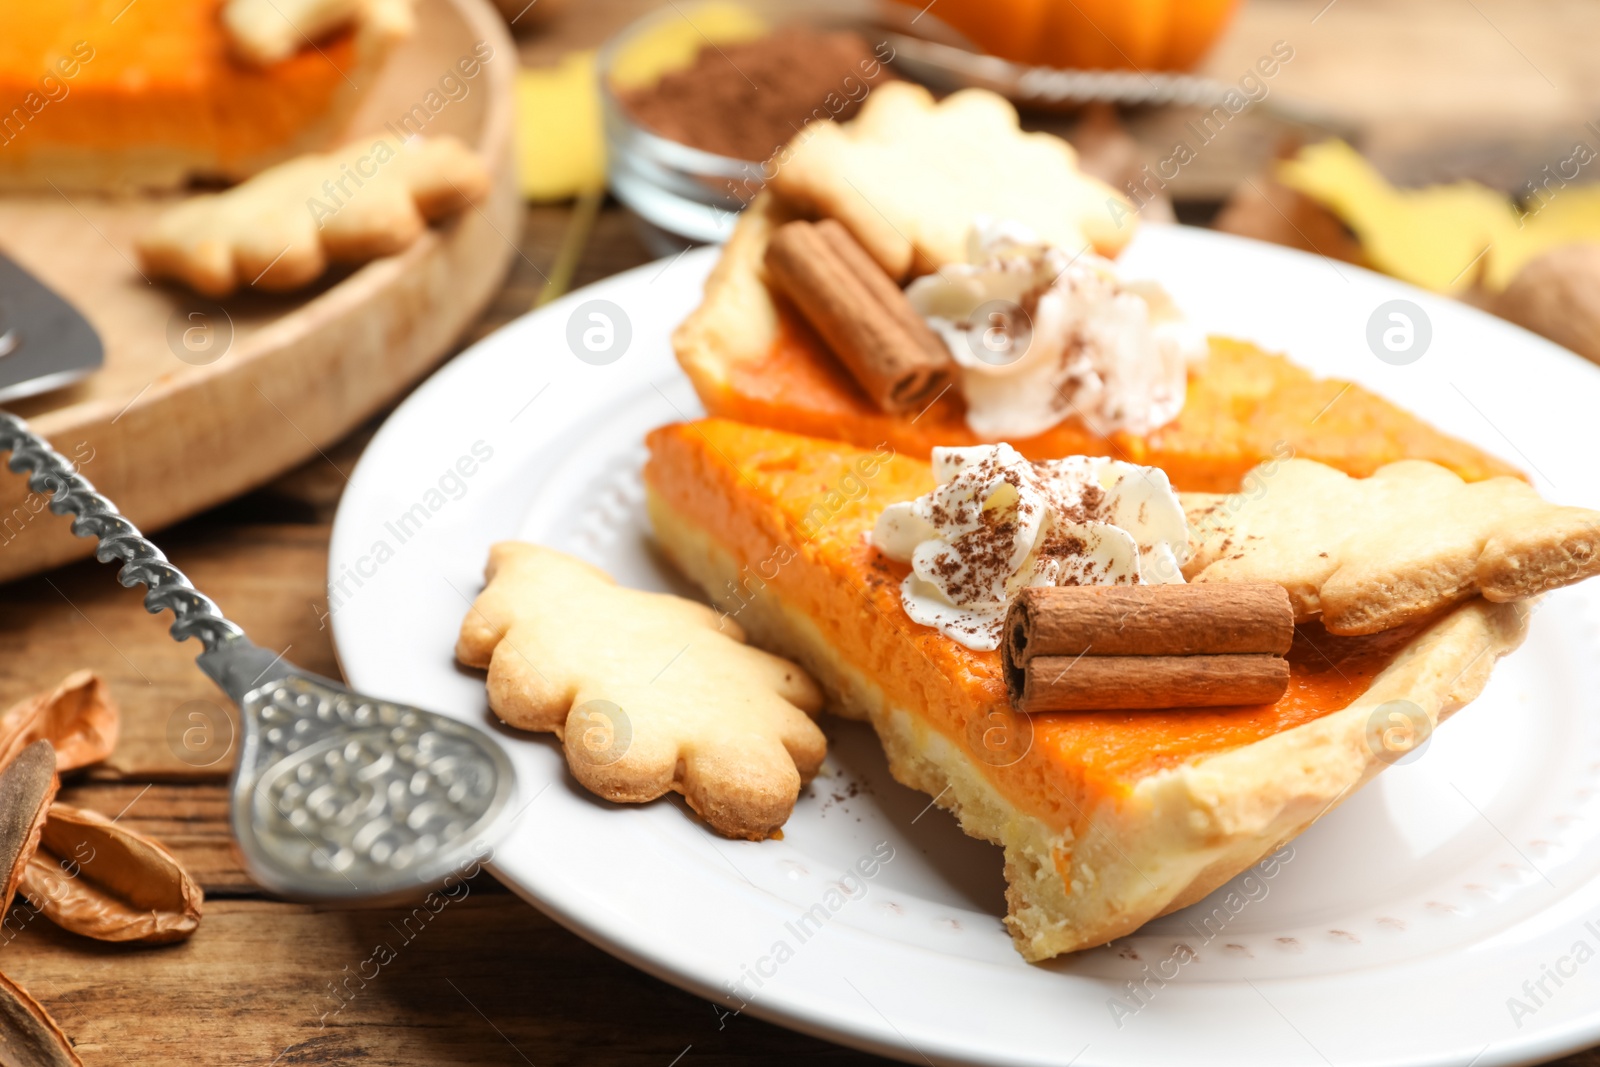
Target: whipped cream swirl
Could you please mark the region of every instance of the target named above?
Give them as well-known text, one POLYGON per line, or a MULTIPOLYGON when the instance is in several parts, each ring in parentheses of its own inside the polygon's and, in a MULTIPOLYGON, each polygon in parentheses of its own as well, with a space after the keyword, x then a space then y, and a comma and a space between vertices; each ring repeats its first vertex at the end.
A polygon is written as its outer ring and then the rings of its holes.
POLYGON ((1163 289, 1153 282, 1119 282, 1110 262, 1091 253, 1074 254, 1038 241, 1020 226, 982 221, 968 234, 968 263, 951 265, 913 282, 906 291, 911 304, 941 336, 957 364, 970 429, 986 440, 1035 436, 1073 415, 1081 416, 1092 431, 1104 435, 1118 430, 1145 434, 1175 419, 1185 402, 1188 366, 1206 353, 1206 339, 1183 318, 1163 289))
POLYGON ((1190 557, 1185 514, 1165 474, 1158 469, 1103 458, 1079 456, 1034 463, 1006 443, 993 445, 932 450, 936 488, 925 496, 886 507, 870 536, 873 544, 888 557, 912 565, 901 587, 902 604, 913 622, 936 628, 968 649, 997 649, 1007 608, 1023 587, 1043 585, 1134 584, 1182 583, 1181 565, 1190 557))

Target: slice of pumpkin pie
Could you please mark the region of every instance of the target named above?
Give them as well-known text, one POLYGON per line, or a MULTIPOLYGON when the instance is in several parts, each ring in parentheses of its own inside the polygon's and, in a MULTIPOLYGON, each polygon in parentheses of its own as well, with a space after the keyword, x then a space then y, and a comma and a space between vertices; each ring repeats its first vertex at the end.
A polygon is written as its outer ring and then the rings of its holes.
POLYGON ((927 458, 933 448, 1006 441, 1032 459, 1099 454, 1160 466, 1180 489, 1231 493, 1258 462, 1293 454, 1361 477, 1402 458, 1433 461, 1471 481, 1515 472, 1504 463, 1352 383, 1324 378, 1244 341, 1201 336, 1161 288, 1147 280, 1119 278, 1115 259, 1138 226, 1132 205, 1121 194, 1082 172, 1072 147, 1048 134, 1022 132, 1012 105, 986 90, 964 90, 937 102, 920 87, 895 82, 874 90, 851 123, 817 122, 778 156, 773 180, 741 216, 706 285, 703 302, 673 334, 676 356, 710 414, 869 447, 884 441, 902 453, 927 458), (833 229, 834 258, 817 242, 784 241, 816 220, 833 229), (947 350, 944 365, 901 374, 928 342, 947 350), (922 389, 880 391, 879 384, 912 384, 922 389))
MULTIPOLYGON (((1174 497, 1161 471, 1087 457, 1036 465, 1008 448, 940 450, 932 467, 923 460, 714 419, 660 428, 648 437, 647 507, 665 553, 759 644, 799 661, 823 684, 837 713, 871 721, 897 778, 956 814, 966 832, 1004 847, 1009 929, 1025 958, 1038 960, 1109 941, 1162 914, 1195 902, 1308 826, 1393 760, 1384 735, 1399 708, 1426 731, 1479 694, 1495 661, 1522 641, 1527 610, 1515 598, 1595 573, 1600 514, 1544 506, 1520 480, 1497 479, 1486 492, 1431 464, 1411 465, 1367 491, 1340 481, 1326 513, 1283 522, 1271 516, 1275 494, 1299 512, 1316 504, 1313 489, 1273 490, 1249 505, 1238 552, 1228 551, 1233 505, 1222 497, 1174 497), (1230 580, 1229 564, 1256 582, 1288 578, 1296 616, 1287 692, 1273 703, 1248 706, 1023 714, 1012 708, 1000 651, 1005 604, 1024 586, 1104 580, 1130 583, 1230 580), (1371 542, 1356 529, 1414 476, 1454 514, 1495 513, 1455 536, 1415 536, 1390 563, 1363 559, 1371 542), (1361 580, 1381 598, 1399 567, 1405 607, 1379 629, 1382 613, 1348 611, 1349 581, 1361 580), (1266 538, 1315 535, 1311 550, 1274 554, 1266 538), (1105 522, 1113 499, 1129 530, 1105 522), (1359 494, 1366 512, 1341 519, 1359 494), (1341 607, 1323 626, 1321 604, 1341 607)), ((1270 474, 1288 486, 1341 474, 1298 461, 1270 474)))
POLYGON ((327 144, 356 107, 359 86, 366 86, 410 27, 408 0, 366 0, 311 4, 272 0, 83 0, 71 3, 5 3, 0 13, 0 190, 155 190, 176 188, 192 177, 239 180, 282 160, 327 144))

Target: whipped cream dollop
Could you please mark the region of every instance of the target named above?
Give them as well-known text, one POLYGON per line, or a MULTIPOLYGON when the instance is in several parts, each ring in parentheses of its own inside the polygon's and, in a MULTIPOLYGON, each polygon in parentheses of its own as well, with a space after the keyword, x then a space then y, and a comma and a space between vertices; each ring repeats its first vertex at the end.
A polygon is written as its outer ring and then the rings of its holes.
POLYGON ((937 487, 925 496, 886 507, 870 536, 873 544, 889 558, 912 564, 900 590, 907 616, 976 651, 998 648, 1007 607, 1024 587, 1042 585, 1139 584, 1183 583, 1181 567, 1190 555, 1185 514, 1165 474, 1158 469, 1099 457, 1078 456, 1049 461, 1029 461, 1007 443, 963 448, 934 448, 932 458, 937 487))
POLYGON ((912 283, 905 292, 913 306, 941 336, 957 364, 970 428, 983 439, 1021 438, 1041 433, 1072 415, 1080 415, 1092 431, 1147 433, 1176 418, 1185 401, 1188 366, 1207 351, 1204 336, 1184 319, 1163 289, 1154 282, 1121 282, 1109 261, 1090 253, 1075 254, 1039 241, 1016 224, 981 222, 972 228, 968 240, 968 263, 949 265, 912 283))

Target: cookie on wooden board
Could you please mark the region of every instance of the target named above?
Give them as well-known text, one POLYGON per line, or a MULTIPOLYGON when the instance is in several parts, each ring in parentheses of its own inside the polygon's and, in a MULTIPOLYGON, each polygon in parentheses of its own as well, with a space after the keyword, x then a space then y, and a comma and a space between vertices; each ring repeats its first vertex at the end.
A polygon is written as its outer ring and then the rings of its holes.
POLYGON ((389 137, 359 138, 327 154, 309 154, 275 166, 224 192, 193 197, 166 211, 135 245, 147 275, 178 280, 207 296, 219 299, 245 286, 275 292, 295 290, 319 278, 332 262, 357 263, 399 252, 413 243, 430 222, 456 213, 487 195, 492 179, 479 156, 454 138, 411 138, 402 142, 389 137))
POLYGON ((238 58, 257 66, 269 66, 313 45, 328 34, 351 25, 358 26, 359 31, 390 45, 410 35, 414 28, 413 0, 227 0, 219 14, 238 58))

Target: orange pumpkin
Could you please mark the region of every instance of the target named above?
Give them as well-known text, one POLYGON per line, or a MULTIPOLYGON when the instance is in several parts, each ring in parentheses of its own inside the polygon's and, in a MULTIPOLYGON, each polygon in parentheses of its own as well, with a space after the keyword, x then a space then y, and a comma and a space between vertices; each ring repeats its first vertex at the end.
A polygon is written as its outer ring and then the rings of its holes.
MULTIPOLYGON (((1185 70, 1195 65, 1222 32, 1239 0, 940 0, 933 13, 986 52, 1020 63, 1081 69, 1185 70)), ((902 0, 921 8, 921 0, 902 0)))

